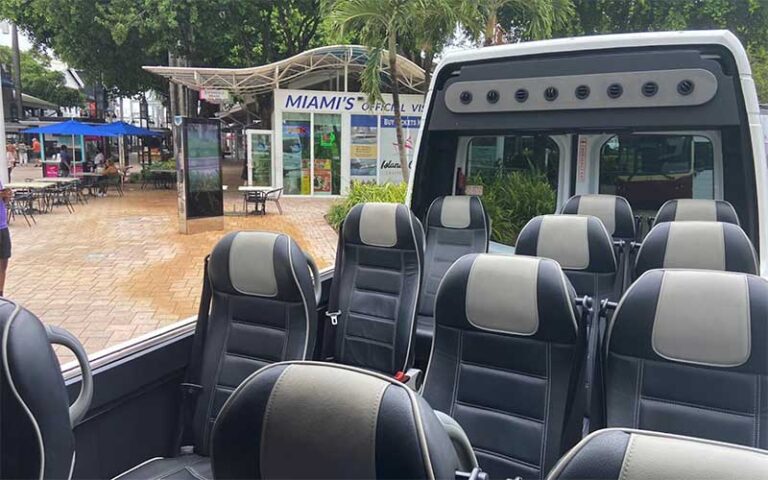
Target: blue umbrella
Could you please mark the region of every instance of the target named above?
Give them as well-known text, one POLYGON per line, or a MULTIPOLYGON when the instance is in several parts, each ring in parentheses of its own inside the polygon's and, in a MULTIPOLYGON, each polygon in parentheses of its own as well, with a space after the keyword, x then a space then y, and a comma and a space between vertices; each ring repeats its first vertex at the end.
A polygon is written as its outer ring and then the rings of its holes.
POLYGON ((20 133, 39 134, 68 135, 105 136, 116 136, 116 134, 106 131, 100 128, 73 120, 69 120, 64 122, 54 124, 42 127, 36 127, 23 130, 20 133))
POLYGON ((143 136, 161 136, 164 134, 157 132, 155 132, 145 128, 137 127, 131 124, 122 121, 118 121, 101 126, 98 127, 98 130, 116 135, 143 136))

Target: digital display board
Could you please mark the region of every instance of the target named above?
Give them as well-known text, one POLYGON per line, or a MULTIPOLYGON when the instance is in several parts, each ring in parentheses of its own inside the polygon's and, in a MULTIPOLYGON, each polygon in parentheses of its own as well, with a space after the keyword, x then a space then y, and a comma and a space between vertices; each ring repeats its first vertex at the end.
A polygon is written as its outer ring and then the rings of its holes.
POLYGON ((183 161, 183 180, 181 174, 179 179, 183 181, 185 210, 187 219, 223 216, 223 201, 221 155, 220 124, 215 120, 188 118, 182 118, 180 128, 182 143, 181 154, 183 161))

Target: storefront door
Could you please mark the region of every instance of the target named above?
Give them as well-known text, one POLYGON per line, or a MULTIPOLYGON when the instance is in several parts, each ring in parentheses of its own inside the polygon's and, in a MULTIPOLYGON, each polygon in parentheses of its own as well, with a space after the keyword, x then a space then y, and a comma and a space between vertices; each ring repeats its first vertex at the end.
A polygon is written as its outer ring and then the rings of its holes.
POLYGON ((246 130, 247 140, 248 162, 248 184, 258 186, 273 186, 275 183, 273 179, 273 142, 271 130, 246 130))

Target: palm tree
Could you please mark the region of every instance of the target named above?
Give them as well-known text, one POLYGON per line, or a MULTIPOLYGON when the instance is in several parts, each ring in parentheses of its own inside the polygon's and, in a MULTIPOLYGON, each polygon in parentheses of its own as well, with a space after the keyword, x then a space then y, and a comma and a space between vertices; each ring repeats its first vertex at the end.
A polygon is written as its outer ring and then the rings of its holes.
POLYGON ((393 101, 397 143, 403 180, 407 183, 410 173, 406 153, 401 118, 397 58, 398 41, 411 31, 417 6, 428 0, 339 0, 330 2, 330 9, 328 20, 332 28, 337 29, 341 37, 350 32, 354 34, 360 42, 370 49, 368 60, 361 76, 362 88, 371 101, 381 100, 381 82, 380 73, 383 56, 385 49, 387 53, 393 101))
POLYGON ((542 39, 551 37, 556 26, 564 24, 573 12, 573 5, 572 0, 485 0, 480 7, 485 21, 484 34, 484 46, 502 43, 498 37, 499 17, 503 10, 510 10, 513 17, 518 21, 512 23, 525 29, 525 37, 532 39, 542 39))

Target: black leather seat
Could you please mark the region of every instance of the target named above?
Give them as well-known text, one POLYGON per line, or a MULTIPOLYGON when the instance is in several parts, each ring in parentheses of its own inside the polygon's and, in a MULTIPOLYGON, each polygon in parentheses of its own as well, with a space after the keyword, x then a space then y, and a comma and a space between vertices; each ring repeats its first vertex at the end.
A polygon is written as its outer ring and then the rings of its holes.
POLYGON ((203 351, 203 360, 200 378, 202 389, 196 401, 193 420, 194 454, 154 459, 120 475, 120 479, 173 478, 212 478, 208 459, 211 429, 221 407, 241 382, 254 372, 269 364, 286 360, 303 360, 312 356, 316 331, 316 303, 313 278, 308 267, 308 258, 288 235, 264 232, 234 232, 224 236, 213 249, 207 266, 213 292, 208 330, 203 351))
POLYGON ((435 296, 439 285, 448 268, 458 259, 465 254, 487 252, 490 233, 490 226, 488 218, 480 198, 475 196, 448 196, 437 198, 431 205, 426 216, 426 249, 416 332, 416 350, 417 364, 426 366, 431 348, 434 326, 434 306, 435 296))
POLYGON ((78 341, 65 330, 56 327, 44 326, 36 316, 12 302, 2 299, 0 303, 0 331, 2 335, 2 349, 0 379, 0 479, 65 479, 71 477, 75 464, 75 441, 72 429, 83 418, 89 407, 93 391, 90 371, 85 353, 78 341), (83 374, 81 393, 71 407, 59 363, 49 343, 57 343, 65 346, 74 352, 81 366, 83 374))
POLYGON ((617 277, 617 264, 612 240, 599 218, 586 215, 543 215, 532 218, 520 231, 515 248, 515 254, 550 258, 558 262, 580 296, 587 295, 594 298, 597 304, 604 298, 615 298, 620 295, 616 281, 617 277))
POLYGON ((348 214, 343 224, 336 270, 334 274, 334 290, 338 292, 338 313, 335 337, 335 361, 388 374, 407 371, 413 361, 411 349, 424 254, 424 235, 421 223, 405 205, 392 203, 366 203, 355 206, 348 214))
POLYGON ((630 204, 624 197, 604 194, 588 194, 586 195, 574 195, 566 201, 561 210, 561 214, 590 215, 599 218, 603 223, 608 233, 613 239, 628 242, 634 241, 636 237, 635 218, 630 204))
POLYGON ((606 429, 591 434, 570 451, 549 474, 548 480, 577 480, 592 479, 609 480, 664 479, 690 480, 699 479, 752 479, 765 478, 768 471, 768 451, 748 448, 742 446, 656 432, 627 429, 606 429))
POLYGON ((401 383, 385 376, 349 366, 310 362, 289 362, 269 366, 249 377, 236 391, 225 405, 215 424, 212 443, 212 458, 214 477, 218 479, 249 479, 272 478, 299 479, 431 479, 454 480, 460 463, 449 437, 427 402, 401 383))
POLYGON ((667 201, 661 206, 656 215, 654 222, 654 226, 662 223, 676 221, 715 221, 740 225, 738 216, 734 208, 729 202, 722 200, 692 199, 677 199, 667 201))
POLYGON ((635 267, 635 277, 638 277, 648 270, 660 268, 681 268, 725 271, 758 274, 758 265, 755 251, 745 232, 737 224, 715 222, 687 221, 685 222, 667 222, 656 225, 647 235, 637 255, 635 267))
POLYGON ((580 437, 582 415, 570 415, 568 406, 578 403, 581 390, 576 381, 582 371, 585 340, 583 330, 578 324, 573 289, 555 261, 542 258, 485 254, 473 254, 462 257, 448 271, 438 291, 436 301, 434 346, 422 393, 432 407, 453 417, 465 430, 478 458, 480 466, 492 478, 538 478, 553 465, 562 452, 562 447, 573 445, 580 437))
POLYGON ((768 420, 768 281, 760 277, 738 273, 697 270, 650 270, 642 275, 628 290, 616 310, 607 335, 605 353, 607 426, 637 428, 698 437, 761 448, 768 448, 768 429, 763 428, 768 420))

